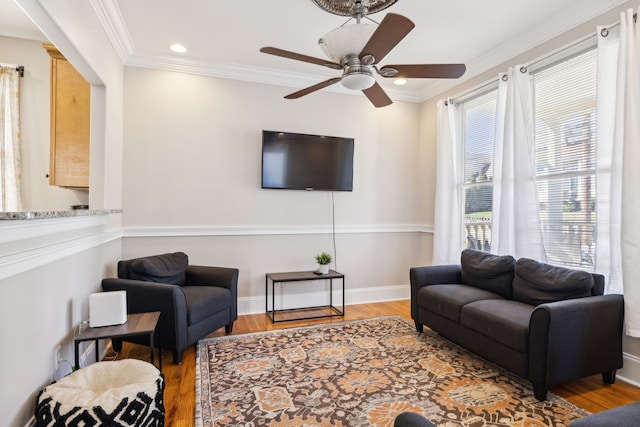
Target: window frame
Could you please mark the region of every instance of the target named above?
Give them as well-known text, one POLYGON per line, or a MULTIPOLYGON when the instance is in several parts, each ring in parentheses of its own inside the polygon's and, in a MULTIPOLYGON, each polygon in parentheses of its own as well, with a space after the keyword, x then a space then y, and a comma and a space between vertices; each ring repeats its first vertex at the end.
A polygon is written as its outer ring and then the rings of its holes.
MULTIPOLYGON (((461 148, 459 158, 461 164, 459 181, 457 192, 460 199, 460 213, 462 220, 466 248, 473 247, 482 250, 490 251, 491 242, 490 235, 493 225, 493 214, 489 219, 487 229, 471 231, 472 226, 468 220, 466 210, 466 196, 468 189, 479 188, 490 183, 493 189, 493 180, 480 182, 470 182, 467 178, 467 151, 468 137, 466 109, 470 102, 492 93, 497 97, 499 81, 495 80, 455 100, 460 119, 459 127, 461 148), (469 236, 474 237, 477 245, 471 245, 469 236), (488 244, 484 244, 484 236, 488 235, 488 244), (477 237, 482 232, 482 239, 477 237)), ((559 64, 565 63, 588 52, 595 51, 597 47, 597 37, 589 36, 577 41, 570 46, 555 52, 528 65, 531 76, 532 92, 532 106, 533 110, 536 95, 533 89, 533 76, 559 64)), ((593 206, 597 200, 596 163, 595 159, 583 169, 559 171, 540 174, 536 158, 536 179, 539 183, 562 179, 576 180, 580 186, 579 181, 586 177, 591 179, 590 187, 593 194, 593 206)), ((591 271, 595 269, 594 257, 596 245, 595 241, 597 222, 595 218, 595 210, 592 208, 591 223, 586 226, 591 227, 592 245, 588 252, 589 261, 582 263, 576 263, 552 257, 547 262, 559 265, 591 271)), ((594 107, 591 113, 589 135, 589 142, 595 154, 597 144, 595 138, 596 104, 594 99, 594 107)), ((534 136, 535 151, 539 149, 538 137, 534 136)), ((577 134, 568 137, 574 137, 579 141, 580 136, 579 129, 577 134)), ((545 240, 545 251, 549 251, 548 244, 545 240)), ((577 224, 569 223, 569 228, 577 224)), ((567 135, 563 134, 562 138, 566 140, 567 135)), ((539 187, 538 192, 539 200, 541 191, 539 187)), ((493 153, 490 159, 493 165, 493 153)), ((571 122, 568 117, 565 122, 571 122)), ((585 114, 582 112, 576 115, 585 114)))

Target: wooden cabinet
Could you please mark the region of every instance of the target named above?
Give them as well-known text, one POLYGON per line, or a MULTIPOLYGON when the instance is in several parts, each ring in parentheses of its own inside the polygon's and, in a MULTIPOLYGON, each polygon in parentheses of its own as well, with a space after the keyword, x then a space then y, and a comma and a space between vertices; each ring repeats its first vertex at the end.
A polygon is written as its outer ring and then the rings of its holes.
POLYGON ((90 122, 90 85, 82 76, 60 53, 52 44, 42 44, 50 55, 51 99, 51 131, 49 184, 64 187, 89 188, 90 122))

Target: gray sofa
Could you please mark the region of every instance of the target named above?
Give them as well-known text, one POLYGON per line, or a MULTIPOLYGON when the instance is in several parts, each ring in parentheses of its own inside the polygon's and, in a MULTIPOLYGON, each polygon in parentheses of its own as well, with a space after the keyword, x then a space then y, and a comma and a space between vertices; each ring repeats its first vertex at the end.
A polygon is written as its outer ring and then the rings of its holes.
POLYGON ((623 296, 614 294, 604 295, 604 276, 555 266, 524 258, 517 260, 510 256, 499 256, 469 249, 462 252, 460 265, 427 266, 410 268, 411 296, 411 315, 419 332, 426 326, 452 341, 494 363, 530 381, 536 398, 545 401, 548 388, 566 381, 601 373, 605 383, 613 384, 616 370, 622 367, 623 296))
POLYGON ((571 427, 637 427, 640 423, 640 402, 633 402, 635 403, 628 404, 608 410, 590 415, 570 424, 571 427))
POLYGON ((395 418, 393 427, 434 427, 436 426, 424 417, 416 413, 408 412, 402 412, 395 418))

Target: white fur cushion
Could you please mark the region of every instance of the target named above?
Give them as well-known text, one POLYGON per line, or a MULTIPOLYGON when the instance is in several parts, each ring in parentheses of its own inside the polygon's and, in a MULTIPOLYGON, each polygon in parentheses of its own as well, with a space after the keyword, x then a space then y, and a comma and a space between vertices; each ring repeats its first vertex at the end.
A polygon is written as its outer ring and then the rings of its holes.
POLYGON ((37 398, 36 415, 38 426, 59 425, 55 422, 65 419, 65 425, 71 423, 82 425, 104 424, 108 422, 119 423, 114 425, 141 425, 160 426, 164 425, 164 407, 163 402, 164 376, 153 364, 133 359, 125 359, 120 361, 100 362, 90 365, 75 372, 59 381, 44 388, 37 398))

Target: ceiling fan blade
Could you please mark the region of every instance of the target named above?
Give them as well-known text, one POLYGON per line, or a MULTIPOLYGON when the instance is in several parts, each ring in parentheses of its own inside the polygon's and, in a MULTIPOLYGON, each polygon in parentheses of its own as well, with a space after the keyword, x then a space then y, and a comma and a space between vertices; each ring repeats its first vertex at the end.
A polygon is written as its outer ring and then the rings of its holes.
POLYGON ((388 96, 379 84, 376 82, 374 85, 367 89, 363 90, 363 92, 376 108, 387 106, 392 104, 392 100, 388 96))
POLYGON ((331 61, 319 58, 317 58, 289 51, 273 47, 264 47, 260 49, 260 52, 282 57, 286 58, 319 65, 338 70, 342 69, 341 65, 331 61))
POLYGON ((381 22, 362 50, 359 56, 361 60, 367 55, 372 55, 375 59, 375 63, 378 63, 416 26, 411 20, 401 15, 392 13, 388 13, 381 22))
POLYGON ((334 78, 327 80, 306 88, 290 94, 284 97, 287 99, 296 99, 311 93, 329 86, 338 82, 342 79, 340 78, 334 78))
POLYGON ((467 67, 463 64, 414 64, 410 65, 407 64, 403 65, 386 65, 380 69, 380 73, 383 77, 404 78, 460 78, 465 72, 467 67), (388 74, 384 72, 390 69, 398 70, 396 74, 388 74))

